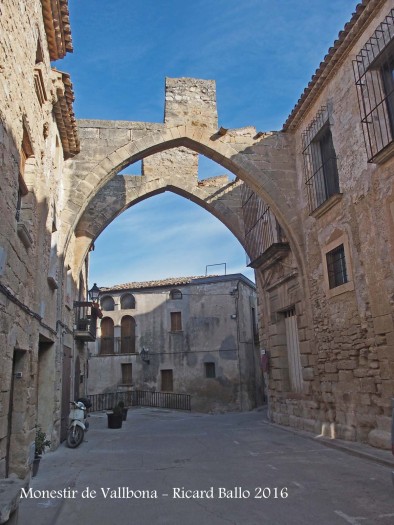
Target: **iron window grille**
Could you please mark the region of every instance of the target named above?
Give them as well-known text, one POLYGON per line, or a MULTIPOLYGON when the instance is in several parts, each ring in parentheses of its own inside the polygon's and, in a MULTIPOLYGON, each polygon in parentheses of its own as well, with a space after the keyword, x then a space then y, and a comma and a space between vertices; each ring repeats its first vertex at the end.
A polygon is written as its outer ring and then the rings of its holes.
POLYGON ((332 196, 339 193, 339 182, 336 156, 329 121, 329 115, 327 107, 323 106, 318 112, 315 118, 302 135, 304 165, 305 169, 306 183, 310 212, 312 212, 320 206, 332 196))
POLYGON ((353 62, 353 67, 358 96, 363 131, 367 152, 368 162, 383 162, 391 152, 394 138, 394 9, 392 9, 361 50, 353 62))
POLYGON ((285 235, 270 208, 252 189, 245 184, 242 185, 242 208, 244 224, 245 240, 245 248, 249 256, 251 261, 255 260, 271 246, 276 243, 280 243, 287 242, 285 235))
POLYGON ((337 247, 326 254, 327 269, 329 284, 330 289, 337 287, 348 282, 344 245, 342 244, 337 247))

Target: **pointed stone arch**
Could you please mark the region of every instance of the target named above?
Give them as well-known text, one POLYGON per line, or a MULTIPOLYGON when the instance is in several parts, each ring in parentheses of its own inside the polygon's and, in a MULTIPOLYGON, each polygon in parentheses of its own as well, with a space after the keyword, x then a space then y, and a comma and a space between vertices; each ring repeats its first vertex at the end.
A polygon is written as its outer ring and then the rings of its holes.
MULTIPOLYGON (((246 184, 269 205, 284 231, 297 261, 301 274, 305 274, 304 267, 299 207, 300 198, 295 166, 293 137, 285 132, 259 133, 252 127, 229 130, 222 128, 218 129, 214 82, 191 79, 166 79, 166 101, 165 120, 164 124, 120 121, 78 121, 82 152, 66 163, 65 205, 64 216, 68 218, 68 227, 63 233, 63 253, 75 271, 80 267, 88 247, 97 235, 93 234, 83 225, 88 216, 103 229, 106 225, 94 211, 93 201, 108 184, 112 184, 120 171, 138 161, 148 162, 156 156, 186 150, 203 155, 216 162, 246 184)), ((199 199, 196 191, 184 187, 180 175, 175 173, 173 180, 159 181, 161 174, 144 173, 140 178, 141 184, 152 192, 164 191, 170 189, 207 207, 204 199, 199 199)), ((234 216, 238 215, 239 229, 232 227, 233 222, 225 220, 226 214, 219 211, 213 205, 210 210, 242 241, 242 212, 238 209, 234 216)), ((107 224, 130 203, 125 201, 111 217, 107 217, 107 224)), ((221 202, 224 211, 226 206, 224 197, 221 202)), ((198 188, 197 177, 195 183, 198 188)))

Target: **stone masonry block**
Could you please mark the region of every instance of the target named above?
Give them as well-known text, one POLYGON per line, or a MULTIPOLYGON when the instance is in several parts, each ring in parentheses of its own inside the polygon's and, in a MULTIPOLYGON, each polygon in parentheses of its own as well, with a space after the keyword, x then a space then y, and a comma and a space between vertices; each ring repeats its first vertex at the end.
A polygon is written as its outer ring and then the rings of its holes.
POLYGON ((313 368, 303 368, 302 372, 304 381, 310 381, 314 379, 314 372, 313 368))
POLYGON ((385 315, 373 318, 373 322, 374 330, 376 334, 385 334, 391 332, 393 332, 394 328, 393 319, 391 314, 389 315, 385 315))
POLYGON ((373 429, 368 435, 368 442, 371 446, 382 449, 391 450, 391 434, 392 433, 377 429, 373 429))

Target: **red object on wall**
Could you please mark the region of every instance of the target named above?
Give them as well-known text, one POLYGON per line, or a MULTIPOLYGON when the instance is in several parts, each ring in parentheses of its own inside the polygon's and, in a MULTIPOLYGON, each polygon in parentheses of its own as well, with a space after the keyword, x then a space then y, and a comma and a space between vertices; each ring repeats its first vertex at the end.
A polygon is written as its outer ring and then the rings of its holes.
POLYGON ((261 355, 260 361, 260 365, 263 372, 268 372, 269 368, 269 357, 267 353, 265 353, 261 355))

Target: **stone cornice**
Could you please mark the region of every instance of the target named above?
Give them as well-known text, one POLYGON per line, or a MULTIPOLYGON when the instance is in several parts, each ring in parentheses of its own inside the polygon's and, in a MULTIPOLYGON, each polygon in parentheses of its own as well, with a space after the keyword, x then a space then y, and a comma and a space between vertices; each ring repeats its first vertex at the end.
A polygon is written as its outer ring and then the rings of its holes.
POLYGON ((62 144, 65 159, 69 158, 80 152, 80 144, 77 125, 73 109, 74 94, 69 74, 53 69, 52 73, 56 91, 56 95, 53 107, 54 114, 57 124, 62 144))
POLYGON ((356 7, 351 19, 339 33, 338 38, 328 52, 321 63, 289 116, 283 126, 283 131, 291 131, 296 129, 309 107, 317 97, 333 73, 342 62, 351 46, 356 42, 378 9, 384 4, 386 0, 362 0, 356 7))
POLYGON ((72 52, 73 50, 70 25, 69 20, 68 0, 41 0, 44 24, 46 34, 48 43, 48 47, 51 60, 57 60, 63 58, 67 52, 72 52))

